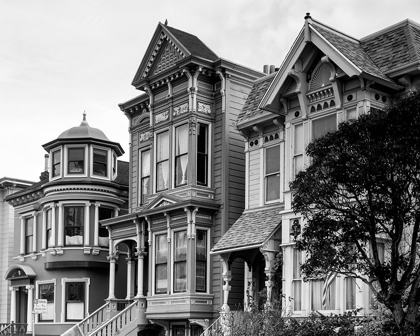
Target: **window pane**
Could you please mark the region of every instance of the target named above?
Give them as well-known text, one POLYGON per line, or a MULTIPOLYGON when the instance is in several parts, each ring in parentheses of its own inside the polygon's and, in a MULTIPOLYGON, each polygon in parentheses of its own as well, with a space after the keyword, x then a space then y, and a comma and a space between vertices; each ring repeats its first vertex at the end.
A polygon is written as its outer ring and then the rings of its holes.
POLYGON ((299 249, 294 248, 293 251, 293 279, 301 279, 301 271, 302 255, 302 251, 297 250, 299 249))
POLYGON ((265 160, 266 158, 266 175, 281 171, 280 170, 280 148, 279 146, 275 146, 273 147, 267 148, 265 153, 266 155, 265 160))
POLYGON ((187 232, 185 231, 175 232, 175 253, 174 260, 177 261, 181 261, 186 260, 187 248, 187 232))
POLYGON ((34 218, 32 217, 27 219, 26 220, 26 226, 25 231, 26 229, 25 236, 25 253, 29 253, 33 252, 33 228, 34 218))
POLYGON ((294 280, 293 283, 293 307, 295 311, 299 311, 302 310, 302 280, 294 280))
POLYGON ((186 291, 186 283, 187 279, 186 274, 186 263, 185 261, 183 262, 176 262, 175 265, 175 276, 174 291, 177 292, 181 292, 186 291))
POLYGON ((175 336, 185 336, 186 334, 186 330, 184 325, 176 325, 172 326, 172 335, 175 336))
POLYGON ((276 175, 267 176, 266 179, 266 201, 270 201, 277 200, 280 198, 280 174, 274 174, 276 175))
POLYGON ((107 152, 103 150, 95 149, 94 148, 93 155, 93 172, 95 175, 106 176, 107 176, 107 152))
POLYGON ((205 292, 206 290, 206 262, 204 261, 197 261, 196 264, 196 291, 199 292, 205 292))
POLYGON ((162 263, 166 263, 167 261, 168 248, 167 239, 166 235, 160 235, 156 237, 156 263, 158 264, 162 263))
POLYGON ((56 150, 53 154, 53 164, 52 175, 53 177, 58 176, 60 175, 61 165, 61 150, 57 151, 56 150))
POLYGON ((141 161, 141 170, 140 189, 140 204, 145 204, 148 200, 148 196, 149 196, 151 192, 150 187, 150 150, 147 150, 140 153, 141 161))
POLYGON ((346 310, 351 310, 356 309, 355 297, 356 293, 356 282, 354 278, 348 277, 346 279, 345 277, 346 295, 346 310))
POLYGON ((158 163, 156 169, 158 170, 156 171, 157 177, 157 187, 156 185, 157 191, 159 191, 164 190, 168 188, 168 177, 169 167, 169 163, 168 161, 165 161, 158 163))
POLYGON ((294 154, 303 154, 304 150, 304 145, 303 130, 303 126, 301 123, 300 125, 296 125, 294 128, 294 154))
POLYGON ((155 293, 159 294, 162 293, 167 293, 167 288, 168 284, 167 277, 167 268, 168 246, 167 237, 164 233, 163 235, 158 235, 155 239, 156 243, 155 250, 155 293))
POLYGON ((40 314, 40 320, 43 321, 53 321, 54 317, 54 285, 55 284, 52 283, 48 284, 43 284, 39 285, 39 298, 42 299, 46 299, 47 301, 47 312, 45 313, 40 314))
POLYGON ((312 139, 316 139, 322 136, 331 131, 335 131, 337 129, 337 125, 336 114, 333 114, 322 118, 316 119, 312 121, 312 139))
POLYGON ((207 262, 206 264, 207 256, 207 232, 203 230, 197 230, 196 243, 196 292, 206 292, 206 268, 207 262))
POLYGON ((324 281, 322 280, 311 280, 312 294, 312 310, 335 310, 335 299, 336 281, 334 280, 326 290, 326 296, 325 305, 322 304, 323 293, 324 281))
POLYGON ((208 176, 208 125, 199 123, 197 129, 197 184, 207 186, 208 176))
POLYGON ((183 154, 185 155, 177 156, 175 159, 175 186, 177 186, 184 185, 188 183, 187 177, 188 163, 188 154, 183 154))
POLYGON ((64 220, 66 240, 66 245, 83 245, 84 217, 84 207, 64 207, 64 220))
POLYGON ((84 173, 84 148, 69 148, 68 151, 68 173, 84 173))
POLYGON ((186 291, 186 283, 187 279, 186 274, 186 267, 187 245, 187 231, 179 231, 181 232, 176 232, 174 236, 175 240, 174 267, 174 291, 177 292, 186 291))
POLYGON ((155 271, 156 273, 155 277, 156 281, 155 286, 156 287, 155 291, 157 294, 162 293, 167 293, 167 264, 160 264, 162 265, 158 265, 154 266, 156 267, 155 271))

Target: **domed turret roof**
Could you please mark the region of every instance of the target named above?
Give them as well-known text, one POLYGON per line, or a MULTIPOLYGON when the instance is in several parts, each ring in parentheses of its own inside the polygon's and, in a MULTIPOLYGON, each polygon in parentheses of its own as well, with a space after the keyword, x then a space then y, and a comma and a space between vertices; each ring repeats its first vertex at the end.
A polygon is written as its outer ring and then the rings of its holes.
POLYGON ((68 139, 87 138, 91 138, 100 140, 109 141, 107 137, 101 130, 96 128, 90 127, 86 120, 86 115, 84 112, 83 116, 83 120, 79 126, 73 127, 63 132, 59 135, 58 139, 68 139))

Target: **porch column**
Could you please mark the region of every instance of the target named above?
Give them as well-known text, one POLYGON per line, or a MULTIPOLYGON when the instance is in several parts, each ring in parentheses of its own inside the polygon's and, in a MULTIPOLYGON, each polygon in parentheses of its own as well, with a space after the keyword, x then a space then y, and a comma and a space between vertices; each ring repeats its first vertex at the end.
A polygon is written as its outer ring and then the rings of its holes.
POLYGON ((26 288, 28 290, 27 309, 27 333, 32 332, 32 323, 33 313, 32 315, 33 309, 33 297, 34 285, 27 285, 26 288))
POLYGON ((229 262, 230 252, 225 254, 221 254, 222 271, 223 289, 223 304, 221 308, 220 315, 221 320, 222 332, 223 336, 231 336, 230 310, 228 303, 228 299, 231 288, 229 284, 232 278, 231 273, 229 262))
POLYGON ((272 304, 272 290, 274 286, 273 278, 274 274, 273 267, 276 252, 272 251, 268 251, 260 249, 260 250, 263 255, 265 259, 265 269, 264 269, 267 280, 265 283, 266 288, 267 292, 267 300, 265 306, 266 309, 270 309, 270 308, 272 304))
POLYGON ((10 315, 10 322, 16 322, 16 293, 19 289, 19 287, 9 287, 9 289, 11 292, 11 296, 10 315))
POLYGON ((132 259, 131 254, 130 252, 130 256, 126 258, 127 262, 127 294, 126 299, 129 300, 133 299, 134 295, 134 280, 133 282, 134 270, 135 262, 133 258, 132 259))
POLYGON ((110 237, 109 242, 109 256, 106 258, 108 259, 110 264, 109 285, 109 294, 108 299, 115 299, 115 272, 116 266, 115 268, 115 263, 118 258, 117 252, 114 252, 113 240, 110 237))
POLYGON ((246 276, 245 280, 246 280, 245 306, 245 310, 250 312, 254 304, 254 293, 256 280, 253 276, 253 270, 251 266, 248 267, 247 263, 246 266, 246 276))

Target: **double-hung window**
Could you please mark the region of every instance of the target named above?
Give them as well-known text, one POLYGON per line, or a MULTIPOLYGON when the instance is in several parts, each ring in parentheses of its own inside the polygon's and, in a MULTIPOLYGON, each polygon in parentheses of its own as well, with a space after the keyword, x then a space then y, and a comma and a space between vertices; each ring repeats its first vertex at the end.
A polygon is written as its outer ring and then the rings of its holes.
POLYGON ((346 301, 345 305, 345 309, 348 310, 352 310, 356 309, 356 279, 352 277, 346 277, 345 280, 345 301, 346 301))
POLYGON ((302 281, 301 272, 302 256, 302 252, 297 249, 298 248, 293 248, 293 297, 294 311, 298 311, 302 310, 302 281))
POLYGON ((47 247, 49 247, 53 246, 52 227, 52 209, 48 209, 45 214, 46 216, 46 235, 47 247))
POLYGON ((196 292, 206 292, 206 283, 207 275, 206 277, 207 269, 207 231, 201 230, 197 230, 196 241, 196 292))
POLYGON ((84 207, 80 206, 70 206, 68 207, 64 207, 64 225, 65 231, 66 245, 83 245, 84 220, 84 207))
POLYGON ((34 232, 34 217, 30 217, 25 219, 25 254, 28 254, 33 252, 33 248, 34 248, 33 244, 34 232))
POLYGON ((65 289, 65 303, 66 307, 65 318, 66 321, 77 321, 82 320, 85 316, 85 288, 86 282, 66 282, 65 289))
POLYGON ((265 196, 267 202, 278 200, 280 199, 280 147, 281 146, 277 145, 272 147, 266 148, 265 153, 265 186, 266 198, 265 196))
POLYGON ((157 134, 156 139, 156 191, 160 191, 168 189, 169 167, 169 133, 170 132, 167 131, 157 134))
POLYGON ((337 116, 335 113, 330 115, 323 117, 315 119, 312 122, 312 139, 316 139, 323 136, 327 133, 333 131, 337 130, 337 116))
POLYGON ((61 175, 61 150, 57 150, 52 153, 52 173, 51 173, 53 178, 61 175))
POLYGON ((168 283, 167 279, 168 271, 167 273, 168 253, 168 249, 167 234, 156 235, 155 240, 156 244, 155 249, 155 294, 166 294, 168 290, 168 283))
POLYGON ((294 144, 293 157, 293 170, 294 178, 297 174, 297 173, 303 169, 304 155, 304 147, 303 128, 303 124, 299 124, 294 126, 294 141, 293 146, 294 144))
POLYGON ((188 124, 184 124, 175 128, 175 187, 187 184, 188 183, 187 179, 188 157, 188 149, 189 129, 188 124))
POLYGON ((84 163, 85 157, 85 148, 68 148, 68 174, 83 174, 85 171, 85 167, 84 163))
POLYGON ((327 310, 335 310, 336 304, 335 300, 336 298, 336 279, 330 282, 326 279, 324 280, 312 280, 310 284, 311 284, 312 302, 312 311, 327 310))
POLYGON ((108 175, 108 168, 107 170, 108 164, 108 155, 107 151, 95 148, 93 150, 93 174, 99 176, 107 177, 108 175))
POLYGON ((187 231, 178 231, 174 233, 174 292, 185 292, 187 283, 187 231))
POLYGON ((140 152, 140 161, 141 159, 140 166, 141 170, 140 175, 141 173, 140 180, 140 199, 138 203, 143 204, 147 203, 148 199, 149 196, 151 192, 150 187, 151 186, 150 181, 150 150, 148 150, 140 152))
POLYGON ((55 296, 54 298, 55 292, 55 284, 53 283, 42 283, 44 284, 39 284, 38 291, 39 289, 39 299, 43 299, 47 300, 47 310, 45 313, 41 313, 39 316, 39 321, 42 322, 53 322, 54 318, 54 306, 55 296))
POLYGON ((209 136, 208 132, 209 126, 206 124, 198 123, 197 132, 197 185, 208 186, 208 153, 209 147, 208 149, 209 136))

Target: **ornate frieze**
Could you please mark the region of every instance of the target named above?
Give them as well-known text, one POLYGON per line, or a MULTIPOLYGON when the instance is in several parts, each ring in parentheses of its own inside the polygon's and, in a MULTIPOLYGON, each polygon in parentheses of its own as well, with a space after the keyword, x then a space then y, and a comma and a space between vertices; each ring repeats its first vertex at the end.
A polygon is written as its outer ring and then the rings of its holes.
POLYGON ((147 131, 145 132, 140 134, 139 137, 139 142, 143 142, 148 140, 152 137, 152 133, 151 131, 147 131))
POLYGON ((188 103, 185 103, 179 106, 175 107, 174 107, 173 111, 173 115, 174 117, 184 113, 187 113, 189 108, 188 103))
POLYGON ((330 88, 323 89, 313 93, 307 95, 309 102, 309 103, 313 103, 313 102, 322 100, 330 98, 334 96, 333 90, 332 87, 328 87, 330 88))
POLYGON ((157 124, 164 121, 168 120, 169 116, 169 111, 165 111, 161 113, 155 115, 155 124, 157 124))
POLYGON ((199 102, 197 103, 198 105, 198 112, 207 114, 211 114, 211 108, 210 104, 206 104, 199 102))

